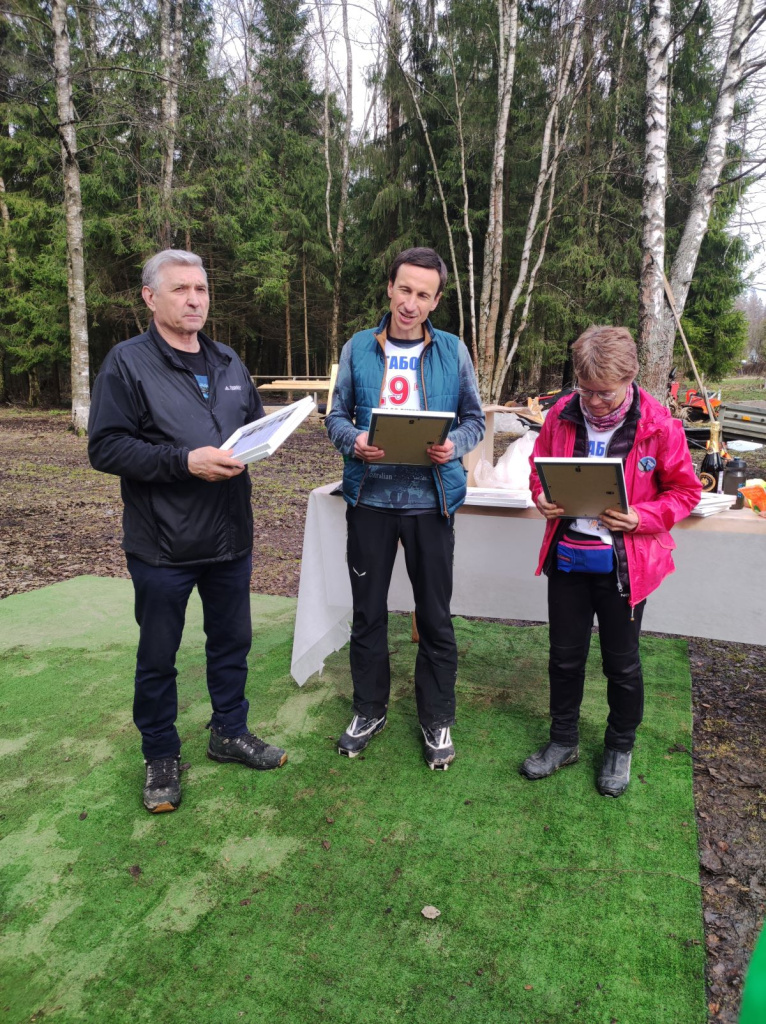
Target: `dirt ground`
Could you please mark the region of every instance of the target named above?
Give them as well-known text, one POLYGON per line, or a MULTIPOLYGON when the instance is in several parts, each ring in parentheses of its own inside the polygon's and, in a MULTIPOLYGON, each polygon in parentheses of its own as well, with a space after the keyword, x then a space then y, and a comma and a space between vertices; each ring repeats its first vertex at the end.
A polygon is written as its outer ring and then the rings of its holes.
MULTIPOLYGON (((707 952, 709 1021, 736 1024, 744 974, 766 907, 766 649, 690 637, 694 721, 693 744, 694 787, 700 842, 700 869, 707 952)), ((118 480, 90 470, 85 443, 68 429, 68 414, 0 409, 0 598, 84 574, 127 577, 121 543, 121 505, 118 480)), ((292 437, 274 457, 259 464, 254 474, 255 533, 253 591, 267 594, 297 596, 306 498, 309 489, 340 477, 342 464, 318 424, 309 424, 292 437)), ((765 450, 747 457, 752 475, 766 475, 765 450)), ((710 566, 711 599, 726 600, 715 588, 715 565, 710 566)))

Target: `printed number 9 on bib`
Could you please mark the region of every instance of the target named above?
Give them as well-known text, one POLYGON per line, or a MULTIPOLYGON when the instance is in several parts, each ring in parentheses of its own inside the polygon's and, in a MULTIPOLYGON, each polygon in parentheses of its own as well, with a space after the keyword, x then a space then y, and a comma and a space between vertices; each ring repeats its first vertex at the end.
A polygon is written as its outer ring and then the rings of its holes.
POLYGON ((392 405, 401 406, 405 405, 408 401, 410 394, 410 382, 404 376, 397 376, 387 380, 388 394, 388 399, 392 405))

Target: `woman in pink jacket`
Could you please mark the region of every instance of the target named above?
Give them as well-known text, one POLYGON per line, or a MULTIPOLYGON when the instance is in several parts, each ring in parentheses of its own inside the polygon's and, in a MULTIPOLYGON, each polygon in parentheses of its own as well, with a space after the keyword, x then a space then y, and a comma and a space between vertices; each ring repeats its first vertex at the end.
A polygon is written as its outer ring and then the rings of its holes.
POLYGON ((634 383, 639 368, 635 345, 627 328, 595 326, 585 331, 571 349, 577 385, 575 393, 564 396, 549 412, 531 456, 621 457, 623 461, 629 504, 627 514, 610 508, 597 519, 562 518, 564 510, 546 501, 533 461, 530 484, 535 502, 547 521, 537 574, 547 574, 550 639, 549 677, 551 726, 549 742, 525 760, 520 771, 527 779, 538 780, 579 759, 578 725, 592 625, 596 615, 609 705, 603 761, 596 785, 601 794, 618 798, 629 785, 631 753, 643 714, 643 683, 639 651, 639 635, 646 598, 674 568, 671 552, 675 545, 668 531, 698 503, 702 489, 690 459, 682 426, 661 404, 634 383))

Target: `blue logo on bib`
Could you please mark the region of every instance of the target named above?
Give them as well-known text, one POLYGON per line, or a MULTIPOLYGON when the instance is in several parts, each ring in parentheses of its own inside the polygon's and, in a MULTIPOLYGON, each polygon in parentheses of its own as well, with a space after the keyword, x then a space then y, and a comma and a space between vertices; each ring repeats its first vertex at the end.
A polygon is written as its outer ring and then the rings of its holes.
POLYGON ((656 466, 656 459, 650 456, 646 456, 640 460, 638 464, 641 471, 645 472, 649 472, 653 470, 656 466))

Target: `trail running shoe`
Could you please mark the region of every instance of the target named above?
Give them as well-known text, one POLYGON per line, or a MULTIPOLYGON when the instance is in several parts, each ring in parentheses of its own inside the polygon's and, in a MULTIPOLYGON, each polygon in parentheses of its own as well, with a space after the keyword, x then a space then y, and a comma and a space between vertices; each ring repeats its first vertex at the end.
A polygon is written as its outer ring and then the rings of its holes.
POLYGON ((355 714, 350 724, 338 742, 338 750, 339 754, 353 758, 365 749, 373 736, 382 731, 386 724, 386 715, 368 718, 359 714, 355 714))
POLYGON ((235 737, 222 736, 211 729, 211 732, 207 754, 210 759, 223 763, 240 763, 254 770, 268 770, 280 767, 289 759, 285 750, 268 744, 252 733, 247 732, 235 737))
POLYGON ((426 762, 431 770, 447 770, 455 757, 455 749, 453 745, 449 726, 425 727, 421 725, 425 745, 424 752, 426 762))
POLYGON ((597 789, 603 796, 619 797, 627 790, 630 780, 631 752, 616 751, 605 746, 602 765, 597 781, 597 789))
POLYGON ((572 746, 551 741, 526 759, 520 769, 520 773, 529 780, 536 780, 549 777, 561 768, 575 763, 579 758, 579 746, 576 744, 572 746))
POLYGON ((152 813, 159 813, 173 811, 177 809, 181 801, 180 772, 180 756, 145 760, 146 770, 146 778, 143 793, 143 800, 145 808, 152 813))

